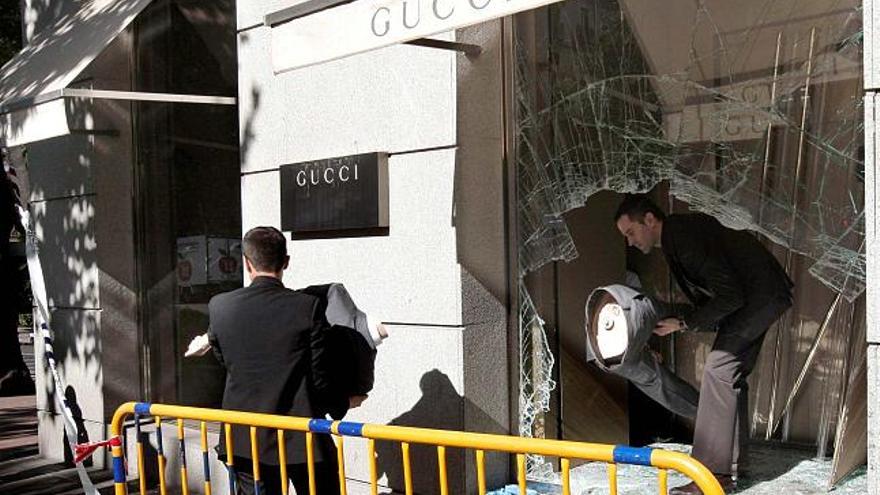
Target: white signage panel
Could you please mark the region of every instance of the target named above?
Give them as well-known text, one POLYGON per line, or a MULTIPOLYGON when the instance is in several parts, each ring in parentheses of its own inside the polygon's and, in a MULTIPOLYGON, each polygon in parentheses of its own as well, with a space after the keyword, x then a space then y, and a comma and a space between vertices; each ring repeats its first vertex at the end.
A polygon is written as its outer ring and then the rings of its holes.
POLYGON ((282 72, 337 59, 391 45, 445 32, 554 3, 561 0, 355 0, 354 2, 291 20, 272 28, 272 62, 275 73, 282 72))

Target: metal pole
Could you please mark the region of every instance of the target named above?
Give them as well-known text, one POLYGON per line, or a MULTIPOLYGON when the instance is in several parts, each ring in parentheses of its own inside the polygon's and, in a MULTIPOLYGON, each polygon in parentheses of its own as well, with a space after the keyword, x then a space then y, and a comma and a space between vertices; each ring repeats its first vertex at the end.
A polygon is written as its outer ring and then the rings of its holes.
POLYGON ((770 117, 768 118, 766 144, 759 193, 758 227, 762 225, 764 205, 764 197, 769 163, 769 159, 771 147, 772 115, 775 105, 776 91, 782 32, 780 31, 777 36, 773 78, 771 85, 770 103, 769 110, 770 117))
MULTIPOLYGON (((669 350, 669 361, 667 367, 674 373, 676 370, 676 334, 673 333, 669 335, 668 352, 669 350)), ((672 271, 668 269, 667 272, 667 299, 675 312, 674 288, 673 285, 674 284, 672 271)), ((674 213, 674 197, 670 192, 671 188, 670 184, 670 188, 667 192, 667 211, 670 215, 674 213)))
POLYGON ((824 318, 819 330, 809 351, 802 369, 789 394, 784 405, 779 412, 779 415, 768 430, 770 437, 775 432, 779 425, 783 416, 787 413, 794 399, 798 393, 805 377, 817 353, 820 344, 826 332, 832 317, 836 310, 841 299, 842 293, 838 292, 824 318))
MULTIPOLYGON (((780 31, 777 35, 773 78, 771 84, 771 90, 768 114, 768 118, 765 149, 765 154, 762 168, 761 181, 759 185, 759 195, 758 216, 757 223, 759 230, 763 224, 765 195, 767 186, 767 181, 772 134, 772 122, 775 106, 776 90, 778 75, 779 60, 781 48, 781 38, 782 32, 780 31)), ((752 434, 758 422, 753 419, 750 434, 752 434)), ((777 323, 776 328, 778 334, 779 328, 777 323)), ((778 344, 774 351, 778 352, 778 344)), ((778 354, 775 354, 773 358, 777 358, 778 354)), ((756 408, 755 414, 758 412, 756 408)))
MULTIPOLYGON (((793 245, 795 237, 799 198, 798 188, 802 171, 804 142, 812 71, 812 62, 815 40, 816 27, 812 27, 811 31, 810 44, 807 62, 807 70, 802 107, 801 125, 799 136, 796 170, 792 191, 791 237, 788 251, 786 256, 785 271, 790 274, 793 257, 793 245)), ((775 425, 776 398, 778 386, 782 338, 783 331, 788 325, 788 317, 786 317, 784 325, 777 326, 776 345, 771 386, 770 410, 768 417, 768 426, 775 425)), ((768 427, 765 437, 768 441, 772 437, 773 429, 768 427)))
POLYGON ((430 48, 457 51, 461 52, 470 57, 475 57, 480 55, 482 51, 482 47, 478 45, 463 43, 453 42, 428 38, 418 38, 420 39, 411 40, 404 43, 411 45, 430 48))
MULTIPOLYGON (((829 308, 811 347, 801 371, 788 396, 784 406, 780 411, 778 419, 772 424, 771 435, 778 427, 782 417, 787 413, 792 403, 799 392, 806 375, 817 353, 820 344, 830 324, 832 318, 841 300, 843 293, 841 289, 837 294, 829 308)), ((845 289, 850 276, 848 272, 843 283, 843 289, 845 289)), ((864 246, 864 239, 859 248, 859 252, 864 246)))

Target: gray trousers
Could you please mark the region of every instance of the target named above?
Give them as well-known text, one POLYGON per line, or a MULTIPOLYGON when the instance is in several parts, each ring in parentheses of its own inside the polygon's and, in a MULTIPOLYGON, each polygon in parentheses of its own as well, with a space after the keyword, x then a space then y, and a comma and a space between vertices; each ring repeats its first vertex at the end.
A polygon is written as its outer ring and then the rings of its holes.
POLYGON ((679 377, 658 361, 654 354, 649 351, 648 342, 659 318, 663 315, 671 314, 669 309, 664 303, 649 297, 635 289, 621 285, 611 285, 595 289, 588 299, 585 313, 587 335, 586 352, 587 362, 593 362, 601 369, 627 379, 652 399, 676 414, 692 419, 696 417, 699 395, 694 387, 679 377), (593 340, 596 330, 591 328, 604 300, 610 302, 606 294, 623 309, 626 318, 629 341, 627 349, 618 363, 610 364, 599 358, 593 340))
POLYGON ((656 359, 647 349, 643 349, 636 354, 637 360, 631 361, 627 360, 618 365, 609 367, 610 372, 627 379, 652 399, 677 415, 692 419, 697 416, 698 408, 699 394, 693 386, 675 374, 656 359))
POLYGON ((724 320, 720 326, 711 351, 706 360, 700 391, 700 397, 694 434, 693 456, 715 474, 736 475, 742 471, 749 436, 748 377, 754 368, 767 330, 791 305, 791 297, 783 296, 774 299, 770 298, 748 304, 724 320))

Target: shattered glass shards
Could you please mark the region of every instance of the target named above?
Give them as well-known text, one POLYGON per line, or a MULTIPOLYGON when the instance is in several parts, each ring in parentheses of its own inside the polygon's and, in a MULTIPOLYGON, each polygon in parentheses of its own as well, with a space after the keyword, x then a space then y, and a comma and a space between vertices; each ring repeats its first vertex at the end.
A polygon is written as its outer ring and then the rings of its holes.
POLYGON ((792 7, 786 20, 779 2, 749 2, 757 13, 740 20, 741 30, 732 30, 712 16, 720 6, 702 1, 689 18, 680 21, 692 39, 677 43, 690 48, 691 56, 678 61, 663 56, 664 46, 650 46, 638 30, 643 24, 630 21, 639 11, 646 16, 658 7, 634 1, 600 2, 595 5, 571 0, 560 5, 546 42, 547 60, 520 58, 517 83, 518 111, 518 144, 522 269, 529 272, 550 261, 568 259, 576 254, 560 215, 583 205, 592 194, 605 189, 623 193, 648 191, 664 179, 670 181, 671 193, 697 211, 708 213, 732 228, 751 230, 818 263, 811 273, 852 302, 864 289, 864 256, 858 253, 864 230, 854 228, 863 214, 863 186, 860 12, 857 3, 848 10, 839 5, 809 26, 792 7), (710 32, 717 38, 708 49, 699 45, 710 32), (761 18, 769 10, 777 12, 774 19, 761 18), (772 19, 777 27, 762 27, 772 19), (668 74, 651 68, 668 67, 668 74), (543 66, 554 59, 552 71, 543 66))
POLYGON ((837 291, 843 293, 849 302, 853 302, 858 295, 863 293, 866 288, 866 264, 865 241, 864 209, 855 221, 839 238, 830 238, 824 235, 817 237, 816 244, 823 253, 809 269, 810 274, 821 280, 827 285, 837 291), (854 249, 850 246, 859 246, 854 249))
MULTIPOLYGON (((806 495, 819 495, 827 492, 827 481, 832 468, 830 460, 814 459, 809 452, 765 444, 752 446, 751 452, 754 462, 749 474, 738 482, 736 493, 747 495, 775 495, 781 493, 794 493, 806 495)), ((657 469, 640 466, 621 466, 618 471, 618 493, 653 495, 657 492, 657 469)), ((604 463, 591 463, 572 469, 571 476, 572 493, 585 494, 609 493, 607 467, 604 463)), ((864 469, 852 475, 836 488, 834 492, 843 495, 865 493, 867 486, 867 477, 864 469)), ((673 470, 669 477, 669 487, 685 485, 690 480, 673 470)), ((675 444, 658 444, 653 447, 669 450, 687 452, 687 447, 675 444)))
MULTIPOLYGON (((796 281, 810 276, 854 307, 865 290, 864 147, 861 2, 853 0, 839 2, 750 0, 732 3, 715 0, 674 0, 660 4, 644 0, 569 0, 516 17, 516 99, 520 277, 551 262, 572 260, 579 255, 563 215, 603 189, 623 193, 646 192, 665 181, 670 195, 693 210, 708 213, 732 228, 752 231, 782 251, 781 260, 796 281)), ((784 337, 776 341, 789 361, 772 367, 786 366, 785 381, 802 370, 803 342, 810 342, 820 324, 809 314, 792 316, 784 337)), ((521 369, 529 381, 520 400, 533 408, 535 391, 552 391, 550 351, 539 346, 522 355, 521 369)), ((545 331, 527 305, 528 291, 521 283, 521 340, 545 331)), ((823 407, 817 440, 823 453, 838 403, 830 400, 823 407)), ((821 345, 825 358, 841 360, 847 348, 836 341, 821 345)), ((829 373, 818 386, 834 388, 844 377, 829 373)), ((536 414, 530 409, 520 429, 533 431, 536 414)), ((833 340, 842 338, 842 330, 828 333, 833 340)))
MULTIPOLYGON (((521 302, 519 314, 520 320, 519 351, 520 349, 519 409, 520 413, 519 436, 543 438, 543 413, 549 409, 551 394, 556 385, 552 377, 552 371, 555 359, 550 349, 543 321, 540 317, 524 285, 520 282, 520 294, 521 302)), ((541 456, 528 455, 527 460, 527 471, 533 479, 540 479, 552 473, 552 466, 541 456)))
MULTIPOLYGON (((782 493, 795 493, 801 495, 822 495, 828 492, 826 482, 832 470, 832 461, 813 458, 809 452, 760 443, 752 448, 755 467, 748 476, 738 480, 736 493, 746 495, 776 495, 782 493)), ((570 490, 572 494, 586 495, 611 493, 609 486, 608 464, 601 462, 592 462, 572 468, 570 474, 570 490)), ((617 472, 617 492, 633 495, 653 495, 657 493, 658 483, 658 469, 645 466, 619 465, 617 472)), ((834 493, 841 495, 858 495, 867 493, 867 469, 863 467, 851 473, 835 487, 834 493)), ((528 495, 543 495, 560 494, 562 481, 559 472, 552 476, 527 485, 528 495)), ((690 482, 688 478, 673 470, 669 470, 668 487, 680 486, 690 482)), ((678 444, 656 444, 651 447, 672 451, 688 453, 689 447, 678 444)), ((488 492, 492 495, 503 495, 520 492, 514 484, 488 492)))

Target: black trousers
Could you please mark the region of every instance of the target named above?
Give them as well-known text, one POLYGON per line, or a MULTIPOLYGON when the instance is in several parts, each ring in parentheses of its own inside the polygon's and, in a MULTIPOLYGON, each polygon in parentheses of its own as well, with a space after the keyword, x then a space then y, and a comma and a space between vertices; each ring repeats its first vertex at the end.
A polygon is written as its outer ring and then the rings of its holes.
MULTIPOLYGON (((338 465, 334 456, 328 460, 315 463, 315 482, 317 495, 336 495, 340 494, 338 472, 338 465)), ((253 495, 257 494, 252 468, 252 459, 235 456, 234 460, 236 483, 236 495, 253 495)), ((280 469, 278 465, 269 465, 260 463, 259 495, 282 495, 280 469)), ((294 487, 296 495, 309 495, 309 485, 307 464, 303 463, 287 464, 287 474, 294 487)))

